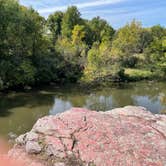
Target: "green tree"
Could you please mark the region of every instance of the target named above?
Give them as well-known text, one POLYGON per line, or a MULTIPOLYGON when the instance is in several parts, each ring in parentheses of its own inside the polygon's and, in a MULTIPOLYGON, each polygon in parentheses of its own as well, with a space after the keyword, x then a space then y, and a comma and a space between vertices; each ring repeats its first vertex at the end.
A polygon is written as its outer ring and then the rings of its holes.
POLYGON ((86 32, 85 31, 85 27, 82 25, 75 25, 73 30, 72 33, 72 43, 74 44, 78 44, 82 42, 85 38, 86 32))
POLYGON ((93 42, 97 41, 101 42, 103 40, 111 40, 113 37, 115 31, 114 30, 107 22, 99 17, 97 17, 93 18, 90 22, 89 20, 89 26, 92 32, 93 36, 92 35, 92 40, 93 42))
POLYGON ((115 56, 128 56, 135 53, 139 53, 140 52, 139 45, 140 37, 140 33, 142 30, 141 24, 138 22, 136 22, 135 20, 128 24, 124 27, 120 29, 119 30, 117 33, 115 38, 113 42, 112 49, 112 54, 115 56))
POLYGON ((92 47, 88 52, 87 60, 87 64, 84 72, 84 76, 83 79, 90 81, 97 81, 101 82, 108 81, 119 81, 124 79, 125 77, 124 70, 120 65, 120 63, 113 58, 110 53, 111 49, 111 45, 109 42, 105 42, 105 41, 101 43, 99 42, 95 42, 92 47))
POLYGON ((77 8, 78 7, 72 6, 70 8, 69 6, 67 10, 64 14, 62 21, 62 36, 65 37, 71 38, 73 27, 74 29, 74 26, 81 23, 80 13, 77 8))
POLYGON ((153 26, 151 29, 152 40, 149 46, 146 50, 147 55, 149 59, 149 61, 151 61, 154 65, 154 62, 160 62, 165 60, 165 43, 166 33, 165 28, 164 28, 159 25, 155 25, 157 26, 153 26))
POLYGON ((60 38, 57 40, 56 49, 58 53, 63 59, 65 61, 61 61, 62 66, 61 73, 63 73, 63 77, 65 77, 67 81, 72 80, 70 81, 75 82, 79 80, 83 73, 84 67, 86 62, 87 48, 86 44, 82 42, 75 44, 69 39, 67 38, 60 38))
POLYGON ((57 12, 56 12, 53 14, 49 15, 48 19, 47 20, 47 25, 51 33, 51 36, 52 40, 54 46, 55 44, 55 43, 58 37, 61 33, 61 26, 63 17, 63 13, 59 11, 57 12))
POLYGON ((116 31, 112 27, 106 20, 96 17, 91 20, 82 19, 80 13, 76 7, 74 6, 69 7, 66 12, 56 12, 50 15, 47 20, 41 16, 32 7, 28 8, 19 4, 18 0, 0 0, 0 83, 0 89, 14 87, 54 82, 76 82, 81 78, 83 74, 91 80, 100 80, 102 81, 108 78, 109 81, 116 80, 120 80, 124 79, 124 67, 135 68, 145 68, 150 74, 154 72, 162 78, 166 78, 166 29, 159 25, 154 26, 150 28, 143 28, 140 22, 135 21, 135 20, 116 31))
POLYGON ((27 84, 33 84, 35 81, 36 68, 34 65, 34 57, 40 54, 44 48, 43 45, 45 45, 43 36, 44 30, 44 25, 45 21, 38 13, 31 8, 27 8, 19 5, 17 1, 13 0, 0 0, 0 23, 1 21, 0 28, 0 66, 1 68, 0 77, 3 82, 3 87, 9 87, 21 85, 23 86, 27 84))
POLYGON ((166 31, 165 28, 159 25, 154 25, 156 26, 151 27, 151 32, 154 40, 156 38, 160 39, 164 36, 166 35, 166 31))
POLYGON ((129 24, 118 30, 116 34, 112 44, 112 48, 111 53, 113 57, 119 58, 122 63, 122 65, 129 67, 135 67, 139 59, 142 55, 140 54, 143 54, 145 49, 148 47, 152 39, 151 36, 150 32, 146 29, 142 28, 141 23, 134 20, 129 24))

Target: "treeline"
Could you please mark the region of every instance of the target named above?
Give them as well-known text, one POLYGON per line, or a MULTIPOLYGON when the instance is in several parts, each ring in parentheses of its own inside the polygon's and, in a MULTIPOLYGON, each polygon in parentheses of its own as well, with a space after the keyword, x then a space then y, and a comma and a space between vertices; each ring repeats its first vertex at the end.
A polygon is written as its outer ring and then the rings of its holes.
POLYGON ((153 77, 166 78, 166 29, 158 25, 148 28, 143 28, 140 23, 134 20, 130 23, 116 31, 104 20, 99 17, 96 17, 91 20, 86 20, 82 18, 80 13, 76 7, 72 6, 68 8, 65 12, 58 11, 50 15, 47 20, 39 15, 33 8, 27 8, 21 5, 15 0, 0 0, 0 89, 4 89, 14 87, 24 87, 28 85, 34 85, 52 83, 50 82, 61 83, 83 81, 120 81, 134 79, 155 78, 153 77))

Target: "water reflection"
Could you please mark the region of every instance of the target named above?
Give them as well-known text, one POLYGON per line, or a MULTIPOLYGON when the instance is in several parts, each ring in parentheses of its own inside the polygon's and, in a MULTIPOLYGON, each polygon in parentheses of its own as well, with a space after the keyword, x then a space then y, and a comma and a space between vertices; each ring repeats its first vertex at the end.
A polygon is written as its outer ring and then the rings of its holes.
POLYGON ((151 99, 147 96, 134 96, 133 99, 135 101, 135 105, 138 105, 143 106, 149 109, 151 112, 155 113, 159 113, 159 111, 164 109, 165 108, 164 105, 162 105, 161 101, 156 97, 153 99, 151 99))
POLYGON ((56 98, 54 99, 54 103, 53 107, 49 112, 49 114, 54 115, 58 113, 64 112, 64 110, 67 110, 73 107, 71 103, 68 101, 64 101, 56 98))
POLYGON ((118 89, 116 88, 112 89, 108 88, 98 91, 92 92, 88 95, 80 95, 76 97, 71 95, 67 96, 64 98, 59 99, 55 97, 54 102, 53 108, 50 110, 50 114, 54 115, 58 113, 63 112, 68 109, 69 109, 74 106, 87 108, 92 110, 103 111, 110 110, 117 107, 122 107, 128 105, 134 105, 141 106, 145 107, 154 113, 160 113, 160 110, 162 110, 166 108, 166 103, 162 101, 165 96, 165 94, 158 91, 154 93, 151 89, 147 88, 141 93, 140 94, 139 87, 134 87, 134 89, 130 88, 131 89, 118 89))
POLYGON ((101 94, 94 94, 90 95, 89 97, 87 97, 86 101, 86 105, 83 107, 88 108, 92 110, 100 111, 104 111, 109 110, 113 108, 113 100, 111 95, 109 96, 105 96, 101 94))
POLYGON ((99 111, 104 111, 109 110, 116 107, 120 107, 128 105, 138 105, 143 106, 147 108, 154 113, 158 113, 162 110, 166 110, 166 85, 164 82, 156 83, 149 83, 141 82, 139 83, 134 83, 116 87, 109 87, 101 89, 85 90, 74 87, 64 89, 56 88, 45 88, 44 90, 40 90, 26 93, 12 93, 5 95, 0 95, 0 135, 6 136, 10 133, 20 134, 30 130, 37 119, 44 116, 49 114, 54 115, 62 112, 73 107, 83 107, 99 111))

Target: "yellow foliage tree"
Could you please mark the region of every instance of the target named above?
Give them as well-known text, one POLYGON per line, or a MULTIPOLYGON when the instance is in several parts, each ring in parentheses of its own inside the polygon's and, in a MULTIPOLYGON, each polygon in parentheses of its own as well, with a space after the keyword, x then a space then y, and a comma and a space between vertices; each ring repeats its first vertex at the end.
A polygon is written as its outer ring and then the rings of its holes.
POLYGON ((85 37, 85 27, 82 25, 75 25, 73 30, 72 33, 72 43, 74 44, 78 44, 83 41, 83 40, 85 37))

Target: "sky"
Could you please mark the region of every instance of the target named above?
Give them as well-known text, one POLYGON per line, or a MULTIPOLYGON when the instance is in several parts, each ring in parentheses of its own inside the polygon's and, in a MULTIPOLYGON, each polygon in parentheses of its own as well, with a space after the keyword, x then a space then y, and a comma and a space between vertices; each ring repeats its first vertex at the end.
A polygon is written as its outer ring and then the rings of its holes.
POLYGON ((68 6, 73 6, 71 5, 77 6, 83 18, 90 19, 94 17, 99 16, 104 19, 105 19, 116 29, 121 27, 128 23, 134 19, 141 21, 143 26, 145 27, 149 27, 154 25, 159 24, 166 27, 166 0, 20 0, 20 3, 25 6, 30 7, 30 6, 37 10, 41 15, 47 18, 49 14, 59 10, 64 11, 66 10, 68 6))

